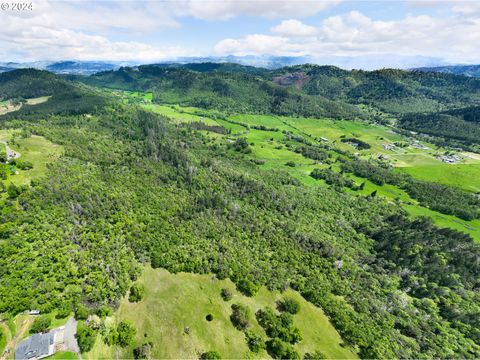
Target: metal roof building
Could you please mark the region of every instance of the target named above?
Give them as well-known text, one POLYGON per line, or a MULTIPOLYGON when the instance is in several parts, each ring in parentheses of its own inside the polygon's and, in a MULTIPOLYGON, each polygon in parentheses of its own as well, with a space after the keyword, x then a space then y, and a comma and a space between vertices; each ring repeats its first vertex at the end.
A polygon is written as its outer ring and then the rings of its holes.
POLYGON ((44 334, 35 334, 24 340, 18 345, 15 351, 15 360, 19 360, 22 359, 27 360, 40 359, 53 354, 54 350, 54 340, 55 332, 49 332, 44 334))

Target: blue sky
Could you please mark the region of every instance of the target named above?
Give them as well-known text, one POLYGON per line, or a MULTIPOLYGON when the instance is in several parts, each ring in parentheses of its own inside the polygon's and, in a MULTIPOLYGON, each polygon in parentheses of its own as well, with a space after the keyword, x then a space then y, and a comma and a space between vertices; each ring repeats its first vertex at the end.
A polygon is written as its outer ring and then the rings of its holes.
POLYGON ((129 61, 144 63, 168 60, 188 56, 306 56, 320 63, 331 63, 346 67, 405 67, 438 63, 480 63, 480 1, 404 0, 400 1, 284 0, 222 0, 120 1, 71 1, 33 0, 33 11, 18 12, 6 10, 0 11, 0 61, 82 60, 129 61))

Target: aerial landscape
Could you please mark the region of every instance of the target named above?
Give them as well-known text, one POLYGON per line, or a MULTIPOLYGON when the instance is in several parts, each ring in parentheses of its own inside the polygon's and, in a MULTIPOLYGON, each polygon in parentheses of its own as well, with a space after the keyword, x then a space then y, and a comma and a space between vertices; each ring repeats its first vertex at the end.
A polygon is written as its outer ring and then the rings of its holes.
POLYGON ((0 317, 0 360, 27 359, 480 359, 480 3, 473 1, 398 0, 390 1, 293 0, 53 1, 0 2, 0 317))

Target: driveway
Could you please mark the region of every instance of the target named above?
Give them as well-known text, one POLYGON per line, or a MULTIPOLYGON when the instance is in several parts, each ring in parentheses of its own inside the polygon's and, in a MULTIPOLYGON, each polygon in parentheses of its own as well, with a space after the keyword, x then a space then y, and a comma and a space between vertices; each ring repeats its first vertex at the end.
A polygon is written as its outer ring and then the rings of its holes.
POLYGON ((77 341, 76 336, 75 338, 77 327, 77 322, 72 316, 67 322, 65 325, 64 332, 64 342, 65 350, 73 352, 75 352, 78 356, 80 360, 82 359, 79 347, 77 341))

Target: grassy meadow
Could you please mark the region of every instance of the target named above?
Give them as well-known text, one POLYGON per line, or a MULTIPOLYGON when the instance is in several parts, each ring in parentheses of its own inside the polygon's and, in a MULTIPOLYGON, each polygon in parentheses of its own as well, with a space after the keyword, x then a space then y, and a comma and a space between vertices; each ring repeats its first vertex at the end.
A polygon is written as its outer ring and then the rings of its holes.
POLYGON ((223 358, 235 359, 242 358, 270 358, 266 350, 256 355, 248 349, 243 332, 236 329, 230 322, 231 304, 240 303, 247 306, 251 311, 250 328, 267 337, 256 321, 254 315, 257 310, 268 306, 275 308, 276 302, 286 296, 296 299, 301 305, 301 311, 294 316, 295 325, 301 330, 303 340, 294 346, 300 354, 320 350, 330 358, 356 358, 355 354, 347 348, 342 346, 342 340, 322 311, 302 298, 296 291, 288 290, 282 294, 276 291, 272 292, 262 287, 255 297, 247 297, 239 293, 230 280, 219 280, 209 275, 189 274, 185 273, 173 274, 161 269, 153 269, 147 266, 138 282, 146 287, 145 299, 137 303, 130 303, 126 298, 122 301, 113 321, 129 320, 137 330, 134 344, 126 349, 107 347, 98 335, 94 348, 83 357, 90 359, 126 358, 131 356, 133 348, 149 341, 154 341, 155 345, 152 350, 152 358, 172 358, 197 359, 201 353, 212 350, 218 351, 223 358), (232 291, 234 297, 229 301, 224 301, 220 294, 222 287, 232 291), (205 319, 208 314, 214 315, 210 322, 205 319))
POLYGON ((53 143, 41 136, 33 135, 23 138, 14 130, 0 130, 0 143, 6 143, 14 151, 19 155, 19 160, 26 161, 33 163, 33 168, 28 170, 23 170, 15 169, 16 174, 10 175, 6 181, 7 185, 10 181, 16 185, 21 185, 29 183, 32 179, 44 176, 47 172, 47 164, 56 160, 63 152, 62 146, 53 143))

